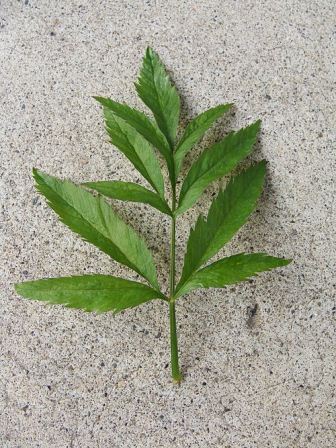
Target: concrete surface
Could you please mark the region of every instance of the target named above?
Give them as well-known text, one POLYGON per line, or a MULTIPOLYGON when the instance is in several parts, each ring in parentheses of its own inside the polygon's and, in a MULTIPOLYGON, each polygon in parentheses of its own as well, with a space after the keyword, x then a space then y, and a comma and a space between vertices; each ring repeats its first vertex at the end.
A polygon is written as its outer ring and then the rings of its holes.
MULTIPOLYGON (((185 447, 252 448, 335 447, 335 236, 335 158, 330 131, 335 121, 333 1, 98 1, 3 1, 0 5, 0 74, 1 214, 2 238, 0 341, 1 351, 0 446, 6 448, 82 448, 185 447), (199 149, 228 131, 260 118, 264 121, 261 140, 252 158, 269 160, 267 187, 256 213, 224 252, 264 251, 296 260, 290 267, 260 276, 256 281, 227 289, 196 292, 181 300, 177 307, 182 365, 186 381, 178 388, 172 385, 169 375, 168 317, 165 305, 154 302, 117 316, 88 314, 26 301, 15 295, 12 284, 20 280, 89 272, 113 273, 133 276, 63 227, 34 190, 31 175, 32 166, 78 181, 113 178, 142 181, 126 160, 106 142, 99 106, 89 96, 100 93, 142 107, 135 95, 133 85, 144 50, 149 43, 158 51, 170 71, 183 97, 184 121, 200 111, 224 101, 235 102, 236 110, 211 131, 199 149)), ((165 278, 168 258, 167 220, 140 205, 130 205, 126 211, 119 202, 115 208, 146 236, 159 265, 161 281, 165 278)), ((200 211, 206 211, 217 185, 206 193, 193 211, 179 221, 179 267, 189 227, 200 211)), ((197 156, 195 150, 188 159, 189 163, 197 156)))

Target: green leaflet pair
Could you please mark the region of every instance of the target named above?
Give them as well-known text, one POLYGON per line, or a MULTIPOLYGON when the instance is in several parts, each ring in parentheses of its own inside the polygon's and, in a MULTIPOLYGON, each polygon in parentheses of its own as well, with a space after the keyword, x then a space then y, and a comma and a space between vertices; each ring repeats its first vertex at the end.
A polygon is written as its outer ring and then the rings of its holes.
POLYGON ((177 218, 196 203, 204 191, 211 183, 228 174, 252 152, 260 127, 260 121, 228 135, 204 151, 194 163, 184 179, 178 197, 176 186, 185 155, 196 145, 214 122, 230 109, 231 104, 220 105, 202 113, 191 121, 180 138, 176 139, 180 113, 180 99, 157 54, 148 47, 136 87, 138 95, 153 113, 154 120, 149 119, 145 114, 124 104, 106 98, 96 97, 103 107, 106 127, 111 143, 119 149, 148 182, 149 189, 131 182, 113 181, 88 182, 79 186, 67 180, 61 180, 34 169, 33 173, 38 191, 45 196, 49 205, 69 228, 110 256, 116 261, 130 268, 147 280, 147 284, 105 275, 90 275, 30 281, 16 284, 16 291, 24 297, 96 312, 119 311, 139 305, 153 299, 168 301, 170 321, 172 377, 178 383, 182 377, 179 365, 175 310, 175 301, 181 296, 197 288, 222 287, 245 280, 261 272, 286 265, 291 261, 260 253, 234 255, 204 266, 235 234, 246 221, 255 208, 263 187, 266 169, 265 161, 261 161, 234 177, 212 202, 207 217, 199 216, 195 226, 190 232, 180 281, 175 284, 175 230, 177 218), (151 254, 145 242, 130 226, 125 223, 102 196, 114 199, 148 204, 171 218, 170 294, 163 294, 158 283, 156 268, 151 254), (167 202, 164 182, 156 149, 164 159, 169 173, 172 203, 167 202), (91 194, 90 189, 100 194, 91 194))

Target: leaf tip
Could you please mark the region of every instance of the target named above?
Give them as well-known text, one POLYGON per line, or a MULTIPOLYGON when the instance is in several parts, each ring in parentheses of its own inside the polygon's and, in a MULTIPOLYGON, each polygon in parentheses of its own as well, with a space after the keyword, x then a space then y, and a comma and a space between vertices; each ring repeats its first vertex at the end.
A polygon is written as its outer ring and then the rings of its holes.
POLYGON ((41 171, 34 167, 33 167, 32 171, 32 175, 36 182, 38 182, 40 180, 42 173, 41 171))
POLYGON ((25 294, 25 283, 28 283, 26 282, 19 282, 21 283, 16 283, 13 285, 14 287, 15 292, 19 295, 23 297, 28 297, 25 294))
POLYGON ((34 179, 36 183, 37 188, 38 188, 40 184, 45 182, 50 176, 46 173, 38 169, 34 168, 33 167, 32 174, 34 179))
POLYGON ((259 169, 263 172, 264 175, 266 173, 267 163, 268 163, 266 159, 263 159, 257 163, 256 166, 259 169))
POLYGON ((259 119, 257 120, 247 127, 251 130, 253 130, 253 133, 255 133, 255 138, 257 138, 257 134, 259 133, 261 126, 261 119, 259 119))
POLYGON ((155 51, 151 48, 153 47, 147 46, 146 51, 146 57, 153 57, 155 55, 155 51))

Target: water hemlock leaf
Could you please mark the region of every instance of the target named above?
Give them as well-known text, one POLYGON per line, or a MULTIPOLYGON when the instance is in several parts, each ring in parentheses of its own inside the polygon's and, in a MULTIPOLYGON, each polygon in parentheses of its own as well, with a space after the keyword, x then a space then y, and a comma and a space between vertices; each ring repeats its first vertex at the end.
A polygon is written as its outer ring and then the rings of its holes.
POLYGON ((200 114, 191 121, 187 126, 184 133, 179 142, 174 153, 175 167, 176 177, 179 174, 183 160, 188 151, 201 139, 206 131, 212 126, 214 122, 218 119, 226 112, 231 108, 232 104, 224 104, 212 108, 200 114))
POLYGON ((175 141, 180 112, 180 99, 175 87, 172 84, 158 55, 151 48, 147 48, 143 63, 137 83, 135 84, 138 95, 153 113, 158 126, 167 139, 172 149, 175 141))
POLYGON ((245 254, 240 254, 224 258, 194 273, 186 283, 177 291, 176 298, 197 288, 220 288, 249 279, 261 272, 268 271, 275 268, 288 265, 292 260, 270 256, 263 253, 245 254))
POLYGON ((186 251, 181 279, 177 287, 178 290, 186 283, 196 270, 209 260, 213 256, 227 243, 247 220, 249 216, 255 208, 258 199, 262 191, 266 169, 266 162, 262 161, 257 164, 249 168, 231 179, 225 190, 220 192, 211 205, 206 219, 200 214, 194 229, 191 229, 186 251))
POLYGON ((117 147, 131 162, 135 167, 158 193, 164 199, 164 182, 159 163, 152 147, 142 136, 122 119, 116 116, 106 108, 104 112, 106 127, 108 133, 111 139, 111 143, 117 147))
POLYGON ((173 155, 167 140, 158 127, 155 122, 153 122, 143 113, 125 104, 119 103, 107 98, 96 96, 94 98, 102 105, 113 113, 118 117, 124 120, 138 132, 162 154, 166 161, 171 181, 175 180, 174 171, 174 164, 173 155))
MULTIPOLYGON (((133 281, 105 275, 90 275, 24 282, 16 285, 16 291, 24 297, 96 312, 112 311, 116 312, 139 305, 152 299, 161 299, 169 305, 171 372, 174 383, 181 383, 182 377, 179 362, 178 337, 178 326, 176 322, 176 301, 178 297, 196 288, 220 287, 245 280, 263 271, 288 264, 290 260, 281 259, 262 254, 240 254, 220 260, 210 265, 203 267, 234 235, 245 222, 254 209, 261 193, 266 170, 265 160, 249 168, 233 178, 211 203, 207 218, 199 216, 195 226, 190 232, 180 281, 176 286, 176 234, 177 216, 193 205, 211 182, 227 174, 252 151, 260 126, 259 120, 244 129, 229 134, 222 140, 206 150, 191 167, 182 185, 178 203, 176 193, 177 179, 184 157, 218 118, 230 108, 232 104, 223 104, 201 113, 188 124, 177 146, 175 142, 180 112, 180 99, 158 56, 152 49, 147 48, 136 89, 140 97, 153 113, 155 120, 150 120, 145 114, 124 104, 102 97, 94 97, 103 107, 107 130, 113 144, 119 148, 149 183, 154 191, 132 182, 114 181, 88 182, 78 186, 69 181, 63 181, 34 169, 33 173, 38 189, 46 198, 49 205, 69 228, 120 263, 132 269, 146 279, 151 286, 133 281), (170 254, 168 276, 169 291, 166 295, 160 292, 153 258, 143 239, 121 219, 103 198, 101 194, 113 199, 146 203, 170 216, 170 254), (164 181, 154 148, 162 154, 166 161, 171 185, 171 207, 167 204, 164 194, 164 181), (89 192, 87 188, 93 189, 100 194, 89 192)), ((160 229, 159 239, 166 229, 160 229)))
POLYGON ((146 203, 166 214, 170 216, 173 215, 166 201, 160 197, 157 193, 151 191, 140 185, 131 182, 115 181, 100 181, 96 182, 87 182, 82 184, 108 197, 115 199, 133 202, 139 202, 146 203))
POLYGON ((83 188, 67 180, 63 181, 40 171, 34 169, 33 173, 38 191, 46 197, 48 204, 59 216, 62 222, 88 242, 93 244, 118 262, 129 267, 147 279, 154 288, 159 290, 156 271, 152 256, 143 239, 129 226, 123 221, 103 198, 95 196, 83 188))
POLYGON ((238 165, 238 163, 250 154, 256 141, 260 126, 260 119, 251 125, 236 132, 232 132, 226 136, 223 140, 215 144, 201 154, 197 161, 193 164, 184 181, 180 192, 178 208, 175 214, 181 214, 193 205, 211 182, 227 174, 238 165))
POLYGON ((154 299, 163 299, 164 296, 150 287, 141 283, 117 277, 105 275, 85 275, 68 277, 43 279, 35 281, 28 281, 21 283, 15 285, 16 291, 24 297, 35 300, 48 302, 50 304, 61 304, 71 308, 78 308, 86 311, 103 312, 111 311, 116 312, 133 307, 154 299))

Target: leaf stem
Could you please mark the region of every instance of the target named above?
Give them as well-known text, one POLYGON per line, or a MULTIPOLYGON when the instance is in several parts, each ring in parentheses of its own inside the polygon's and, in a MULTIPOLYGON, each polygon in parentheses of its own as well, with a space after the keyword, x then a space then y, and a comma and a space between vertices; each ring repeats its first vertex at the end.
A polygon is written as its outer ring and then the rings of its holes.
POLYGON ((176 192, 175 187, 173 187, 173 191, 172 208, 171 206, 173 216, 172 217, 171 228, 171 232, 170 255, 170 271, 169 275, 170 291, 170 299, 173 299, 175 291, 175 249, 176 241, 175 243, 176 223, 176 218, 174 212, 175 212, 176 202, 176 192))
POLYGON ((179 366, 178 347, 175 310, 175 265, 176 227, 176 219, 175 215, 176 201, 176 188, 177 187, 173 186, 172 191, 173 196, 172 201, 172 214, 171 233, 170 256, 170 271, 169 275, 170 291, 169 305, 170 327, 171 360, 171 370, 173 381, 179 384, 182 378, 179 366))

